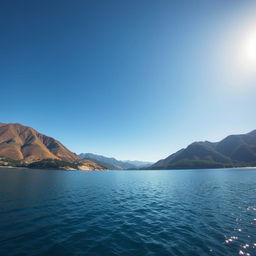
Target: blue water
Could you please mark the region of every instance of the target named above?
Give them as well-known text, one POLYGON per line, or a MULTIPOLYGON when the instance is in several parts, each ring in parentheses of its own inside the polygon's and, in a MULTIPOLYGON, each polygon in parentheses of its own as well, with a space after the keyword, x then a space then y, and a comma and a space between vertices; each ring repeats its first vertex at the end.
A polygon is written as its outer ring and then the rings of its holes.
POLYGON ((224 255, 256 255, 256 169, 147 171, 111 171, 99 172, 32 170, 0 169, 0 255, 101 255, 129 255, 133 256, 152 255, 224 255))

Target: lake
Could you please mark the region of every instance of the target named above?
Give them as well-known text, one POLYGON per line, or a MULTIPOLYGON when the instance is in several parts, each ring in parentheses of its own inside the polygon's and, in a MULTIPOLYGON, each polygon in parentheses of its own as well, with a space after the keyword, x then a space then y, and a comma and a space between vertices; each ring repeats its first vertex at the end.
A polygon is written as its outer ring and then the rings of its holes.
POLYGON ((6 169, 0 168, 0 255, 98 255, 102 256, 111 255, 133 256, 152 255, 197 255, 247 255, 256 255, 256 169, 183 170, 125 171, 86 172, 80 171, 6 169))

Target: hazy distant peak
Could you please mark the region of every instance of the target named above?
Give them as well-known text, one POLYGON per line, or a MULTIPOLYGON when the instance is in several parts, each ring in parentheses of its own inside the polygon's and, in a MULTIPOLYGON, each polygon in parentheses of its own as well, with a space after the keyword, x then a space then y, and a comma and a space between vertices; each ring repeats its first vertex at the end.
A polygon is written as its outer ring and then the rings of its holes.
POLYGON ((81 153, 79 156, 84 159, 92 160, 92 161, 96 162, 101 165, 104 166, 109 169, 119 169, 117 170, 124 169, 136 169, 149 166, 153 163, 150 162, 136 161, 125 160, 125 161, 118 160, 112 157, 106 157, 104 156, 91 153, 81 153))

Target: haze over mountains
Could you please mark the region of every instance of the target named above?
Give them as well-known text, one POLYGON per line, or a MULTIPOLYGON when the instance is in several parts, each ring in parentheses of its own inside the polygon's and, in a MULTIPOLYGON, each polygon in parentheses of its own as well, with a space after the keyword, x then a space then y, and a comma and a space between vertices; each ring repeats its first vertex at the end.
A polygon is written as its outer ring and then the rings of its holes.
POLYGON ((219 142, 214 143, 206 141, 204 142, 195 142, 191 144, 186 148, 182 149, 166 158, 161 160, 157 162, 153 165, 148 168, 151 169, 182 169, 205 168, 237 167, 252 166, 256 166, 256 130, 249 133, 238 135, 231 135, 225 138, 219 142))
POLYGON ((132 169, 145 168, 150 166, 154 163, 151 162, 135 161, 128 160, 124 161, 118 160, 114 158, 107 157, 100 155, 89 153, 81 153, 79 156, 83 159, 85 159, 93 161, 109 169, 116 170, 132 169))

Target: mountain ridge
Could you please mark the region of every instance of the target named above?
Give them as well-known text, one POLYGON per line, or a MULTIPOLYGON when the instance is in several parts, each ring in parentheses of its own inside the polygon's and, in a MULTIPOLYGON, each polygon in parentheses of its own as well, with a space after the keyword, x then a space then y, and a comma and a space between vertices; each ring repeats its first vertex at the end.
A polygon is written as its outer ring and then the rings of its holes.
POLYGON ((99 164, 104 166, 109 169, 123 170, 132 169, 138 169, 138 168, 150 166, 153 163, 140 161, 132 160, 118 160, 112 157, 108 157, 101 155, 90 153, 82 153, 78 155, 84 159, 91 160, 98 163, 99 164))
POLYGON ((9 159, 23 162, 25 164, 29 164, 35 162, 39 162, 42 160, 48 160, 49 163, 51 163, 50 159, 55 160, 70 162, 71 163, 76 162, 80 164, 82 168, 86 170, 94 168, 102 169, 102 167, 95 163, 91 161, 86 161, 82 160, 79 156, 72 152, 68 149, 60 142, 52 137, 43 134, 34 129, 34 128, 17 123, 0 123, 0 158, 5 160, 1 162, 7 162, 6 159, 9 159))
POLYGON ((229 167, 233 167, 256 166, 256 129, 246 134, 230 135, 226 137, 222 140, 218 142, 200 141, 192 143, 185 148, 182 149, 164 159, 161 159, 147 169, 176 169, 201 168, 208 168, 229 167))
POLYGON ((0 156, 8 157, 12 159, 19 160, 24 160, 30 162, 35 160, 46 159, 60 159, 68 161, 74 161, 79 160, 79 157, 74 153, 70 151, 61 143, 53 138, 38 132, 32 127, 22 125, 18 123, 9 123, 7 124, 1 123, 0 128, 0 156))

